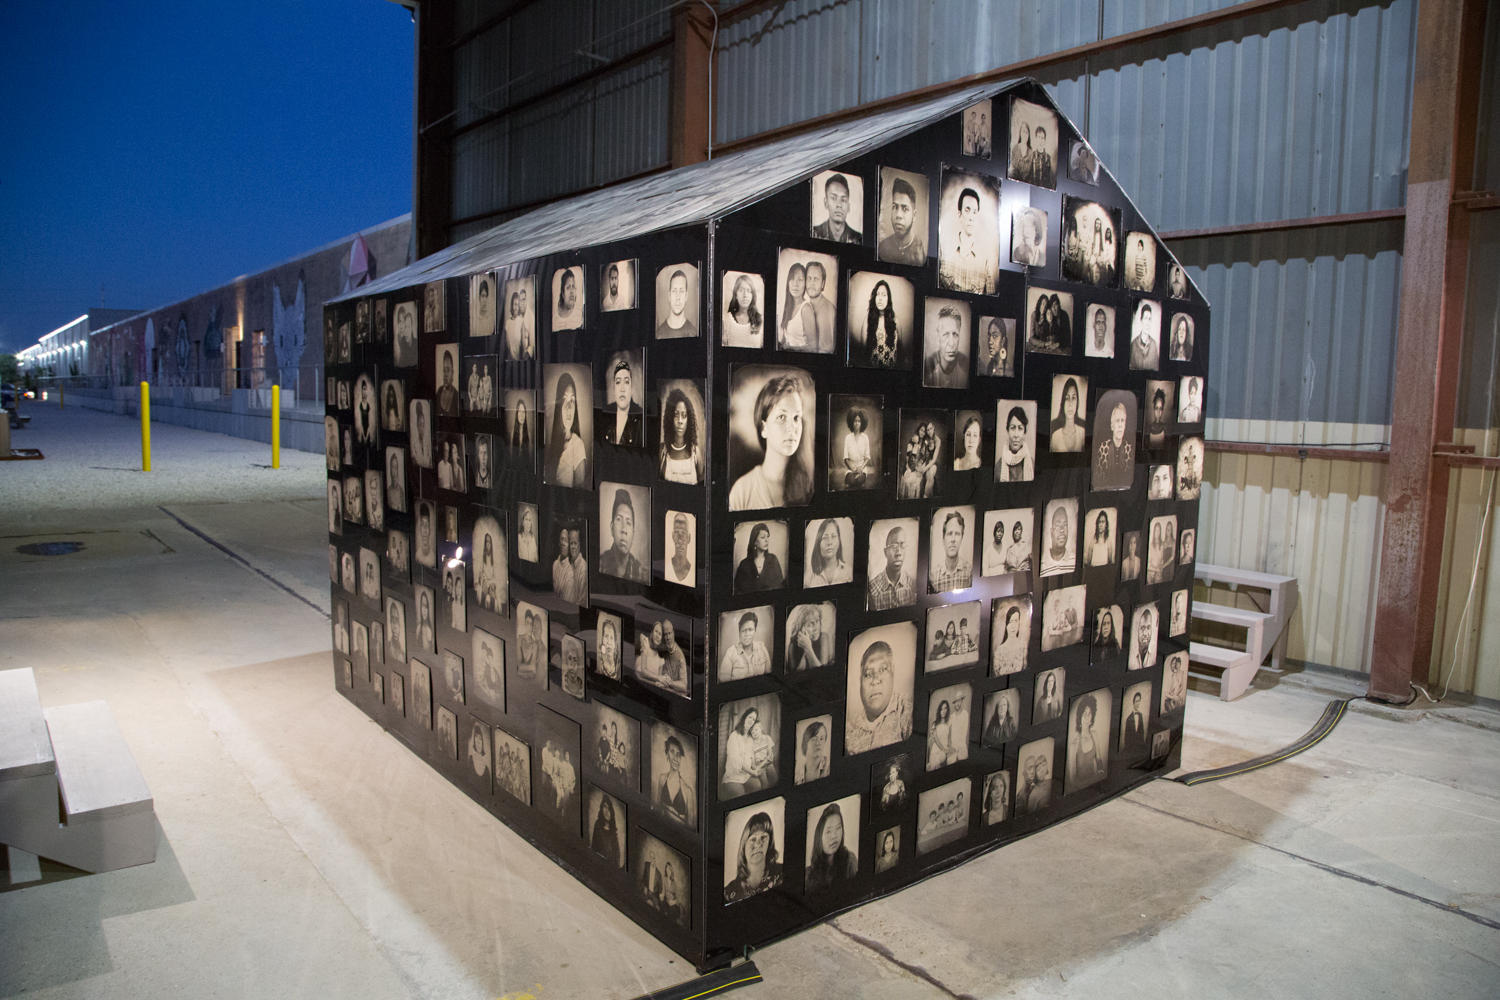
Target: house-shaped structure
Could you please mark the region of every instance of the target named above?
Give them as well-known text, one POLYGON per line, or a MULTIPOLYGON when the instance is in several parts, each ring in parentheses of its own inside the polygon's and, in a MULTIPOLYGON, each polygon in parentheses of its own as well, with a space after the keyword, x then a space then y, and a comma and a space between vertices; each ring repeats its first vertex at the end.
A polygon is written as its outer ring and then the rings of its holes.
POLYGON ((1182 728, 1209 306, 1081 136, 1034 81, 958 93, 554 204, 465 241, 327 305, 328 481, 336 684, 343 694, 516 831, 695 965, 706 967, 1065 818, 1176 765, 1182 728))

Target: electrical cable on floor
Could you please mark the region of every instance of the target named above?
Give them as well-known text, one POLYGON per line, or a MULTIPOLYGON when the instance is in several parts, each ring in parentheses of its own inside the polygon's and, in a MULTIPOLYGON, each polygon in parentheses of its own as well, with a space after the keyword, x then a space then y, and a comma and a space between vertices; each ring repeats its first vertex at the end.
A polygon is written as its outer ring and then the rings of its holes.
POLYGON ((694 980, 643 995, 636 1000, 696 1000, 723 995, 731 990, 761 982, 762 978, 754 962, 748 960, 724 969, 717 970, 694 980))
POLYGON ((1325 738, 1343 717, 1354 698, 1330 700, 1319 719, 1308 732, 1291 744, 1279 750, 1235 764, 1178 775, 1167 779, 1190 786, 1223 779, 1269 766, 1297 755, 1315 746, 1325 738))

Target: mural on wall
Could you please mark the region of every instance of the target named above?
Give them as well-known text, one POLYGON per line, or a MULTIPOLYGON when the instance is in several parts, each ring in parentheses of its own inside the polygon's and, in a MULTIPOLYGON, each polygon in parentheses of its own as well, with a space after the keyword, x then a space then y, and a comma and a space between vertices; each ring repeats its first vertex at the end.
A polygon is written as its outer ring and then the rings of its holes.
POLYGON ((297 371, 306 342, 305 325, 305 274, 299 270, 295 294, 290 305, 286 305, 279 285, 273 287, 273 339, 280 384, 284 386, 296 385, 297 371))

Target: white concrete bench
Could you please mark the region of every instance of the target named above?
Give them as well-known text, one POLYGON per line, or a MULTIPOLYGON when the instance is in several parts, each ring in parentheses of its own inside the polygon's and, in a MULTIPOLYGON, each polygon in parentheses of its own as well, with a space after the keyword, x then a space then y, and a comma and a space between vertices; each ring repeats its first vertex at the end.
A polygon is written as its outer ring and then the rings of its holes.
POLYGON ((153 862, 158 841, 152 796, 107 705, 102 700, 42 710, 31 669, 0 671, 0 844, 90 872, 106 871, 153 862))

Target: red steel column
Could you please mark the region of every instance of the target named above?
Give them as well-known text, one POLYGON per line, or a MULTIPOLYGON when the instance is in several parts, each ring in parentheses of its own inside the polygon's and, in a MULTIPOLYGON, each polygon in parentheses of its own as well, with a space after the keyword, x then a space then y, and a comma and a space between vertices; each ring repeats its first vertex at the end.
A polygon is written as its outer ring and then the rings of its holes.
POLYGON ((703 161, 708 158, 712 124, 709 109, 710 75, 713 71, 713 16, 702 3, 692 2, 679 7, 673 14, 670 144, 671 164, 673 168, 703 161))

